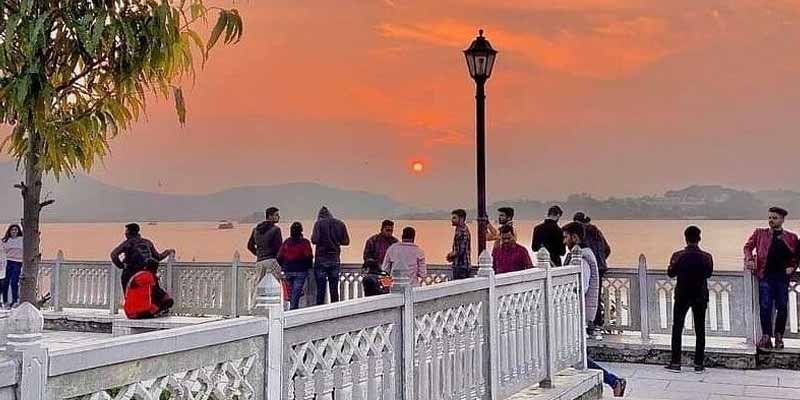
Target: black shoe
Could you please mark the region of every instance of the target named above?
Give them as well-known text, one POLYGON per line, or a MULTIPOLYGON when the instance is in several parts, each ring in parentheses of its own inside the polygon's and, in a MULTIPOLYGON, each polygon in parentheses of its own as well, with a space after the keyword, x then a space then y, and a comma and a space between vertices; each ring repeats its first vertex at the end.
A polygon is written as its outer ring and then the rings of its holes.
POLYGON ((671 372, 678 373, 682 372, 681 371, 681 365, 679 364, 673 364, 671 363, 666 366, 665 365, 665 369, 671 372))
POLYGON ((705 368, 703 365, 699 365, 695 364, 694 367, 694 372, 699 374, 705 372, 705 368))

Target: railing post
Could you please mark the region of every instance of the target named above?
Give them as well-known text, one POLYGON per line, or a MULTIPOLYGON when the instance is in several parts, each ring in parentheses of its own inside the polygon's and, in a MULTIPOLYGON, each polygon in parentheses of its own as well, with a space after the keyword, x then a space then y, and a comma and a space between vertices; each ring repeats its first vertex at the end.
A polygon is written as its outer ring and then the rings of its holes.
POLYGON ((546 278, 544 288, 545 319, 546 335, 545 339, 546 359, 544 365, 545 366, 546 378, 540 382, 540 386, 544 388, 549 388, 553 387, 553 379, 555 372, 555 353, 556 335, 554 323, 555 319, 554 312, 554 306, 552 290, 552 266, 549 252, 543 247, 538 251, 536 256, 537 262, 537 267, 544 267, 546 270, 546 278))
POLYGON ((413 290, 406 265, 400 263, 392 269, 392 277, 394 282, 391 292, 404 295, 401 332, 402 338, 402 347, 401 384, 403 394, 402 400, 415 400, 414 362, 415 334, 414 301, 413 290))
POLYGON ((255 263, 257 267, 263 268, 265 273, 256 288, 256 294, 253 315, 267 318, 269 323, 264 369, 265 373, 265 388, 264 399, 283 399, 283 387, 282 374, 284 350, 283 336, 284 324, 284 309, 281 284, 277 277, 280 267, 275 259, 269 259, 255 263))
POLYGON ((489 399, 494 400, 499 399, 500 395, 499 373, 498 334, 498 316, 497 314, 498 302, 496 291, 496 279, 493 267, 493 260, 491 254, 485 249, 479 257, 478 262, 479 266, 478 273, 478 277, 486 278, 489 280, 488 295, 488 325, 489 331, 488 342, 488 362, 489 380, 488 384, 489 394, 489 399))
POLYGON ((174 285, 173 282, 174 273, 175 255, 176 254, 172 253, 168 256, 165 271, 165 275, 164 279, 165 279, 164 287, 165 291, 171 295, 173 294, 174 285))
POLYGON ((47 391, 48 364, 49 360, 47 347, 41 343, 44 319, 41 313, 32 304, 25 302, 11 312, 8 322, 9 331, 8 338, 8 350, 10 355, 18 360, 21 370, 21 374, 18 382, 16 396, 17 400, 45 400, 47 391))
POLYGON ((61 282, 60 278, 61 274, 61 270, 64 259, 64 254, 62 250, 59 250, 53 268, 51 276, 51 296, 53 303, 53 307, 54 311, 62 311, 62 305, 60 289, 61 289, 61 282))
POLYGON ((759 329, 760 321, 757 316, 756 312, 758 305, 756 297, 754 296, 755 290, 755 280, 752 271, 745 268, 742 274, 743 280, 743 299, 741 301, 744 313, 745 333, 745 344, 752 345, 756 345, 756 339, 760 336, 756 329, 759 329))
POLYGON ((234 254, 231 269, 231 301, 230 316, 235 318, 239 316, 239 306, 238 302, 239 298, 239 276, 240 254, 238 250, 234 254))
MULTIPOLYGON (((584 287, 584 273, 583 268, 580 268, 578 278, 578 296, 579 310, 578 314, 580 330, 580 346, 581 360, 574 366, 578 369, 587 369, 587 355, 586 330, 588 326, 588 320, 589 316, 585 315, 586 311, 585 297, 584 292, 589 289, 584 287)), ((582 267, 582 249, 577 245, 571 249, 571 255, 570 266, 582 267)), ((591 275, 588 278, 589 286, 591 283, 591 275)))
POLYGON ((649 301, 648 282, 646 258, 644 254, 640 254, 639 258, 638 269, 639 301, 639 308, 640 326, 641 338, 643 342, 649 342, 650 338, 649 319, 649 301))
POLYGON ((118 314, 119 310, 119 297, 121 285, 118 269, 112 262, 108 266, 108 273, 109 279, 108 290, 108 294, 109 312, 113 315, 118 314))

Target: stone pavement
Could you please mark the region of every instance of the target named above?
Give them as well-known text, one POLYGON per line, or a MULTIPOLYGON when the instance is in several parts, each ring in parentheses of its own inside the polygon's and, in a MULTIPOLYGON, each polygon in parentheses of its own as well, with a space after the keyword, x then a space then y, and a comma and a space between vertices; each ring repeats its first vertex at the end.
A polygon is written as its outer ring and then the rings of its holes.
POLYGON ((84 345, 111 338, 112 334, 97 333, 75 332, 44 330, 42 342, 52 351, 66 349, 80 345, 84 345))
MULTIPOLYGON (((627 379, 628 384, 625 398, 641 400, 781 400, 800 399, 800 371, 782 370, 777 369, 759 370, 708 369, 702 374, 695 374, 692 368, 686 368, 679 374, 666 371, 663 366, 625 363, 599 363, 619 376, 627 379)), ((610 388, 604 386, 604 399, 613 399, 610 388)))

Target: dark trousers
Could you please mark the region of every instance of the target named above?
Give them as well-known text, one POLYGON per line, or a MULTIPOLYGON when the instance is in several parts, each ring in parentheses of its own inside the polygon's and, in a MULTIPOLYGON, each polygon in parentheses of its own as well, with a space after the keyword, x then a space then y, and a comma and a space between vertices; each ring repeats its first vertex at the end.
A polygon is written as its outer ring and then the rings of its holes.
POLYGON ((603 383, 613 388, 618 383, 619 379, 616 375, 611 372, 598 364, 591 359, 592 358, 587 358, 587 367, 590 369, 598 370, 602 371, 603 375, 603 383))
POLYGON ((761 320, 762 335, 784 335, 787 318, 789 278, 783 271, 766 272, 763 279, 759 280, 760 322, 761 320), (774 309, 778 310, 775 320, 774 332, 773 333, 772 317, 774 309))
POLYGON ((599 270, 599 280, 597 311, 593 322, 595 326, 600 327, 604 327, 604 318, 606 305, 604 304, 602 295, 603 291, 603 280, 607 270, 599 270))
POLYGON ((19 283, 22 267, 22 263, 17 261, 9 261, 6 262, 6 278, 0 281, 0 289, 2 292, 2 301, 6 304, 11 304, 18 303, 19 299, 19 283), (11 291, 11 302, 8 301, 9 293, 9 288, 11 291))
POLYGON ((290 309, 294 310, 299 308, 299 303, 302 293, 305 282, 308 276, 308 271, 304 272, 285 272, 284 276, 290 289, 290 309))
POLYGON ((18 261, 10 261, 6 261, 6 278, 0 281, 0 288, 3 292, 2 298, 4 304, 13 304, 19 302, 19 277, 22 272, 22 263, 18 261), (8 301, 8 289, 11 289, 11 302, 8 301))
POLYGON ((674 364, 680 364, 681 359, 682 341, 682 335, 685 323, 685 318, 689 309, 692 310, 696 337, 695 354, 694 361, 695 365, 703 365, 704 361, 705 341, 705 318, 707 306, 707 300, 703 299, 679 299, 675 300, 673 311, 672 342, 671 361, 674 364))
POLYGON ((453 277, 453 281, 454 280, 466 279, 470 277, 470 267, 468 266, 453 266, 452 273, 453 277))
POLYGON ((340 261, 317 261, 316 260, 314 270, 317 289, 316 297, 317 305, 325 304, 325 292, 326 282, 329 288, 331 303, 339 302, 340 261))

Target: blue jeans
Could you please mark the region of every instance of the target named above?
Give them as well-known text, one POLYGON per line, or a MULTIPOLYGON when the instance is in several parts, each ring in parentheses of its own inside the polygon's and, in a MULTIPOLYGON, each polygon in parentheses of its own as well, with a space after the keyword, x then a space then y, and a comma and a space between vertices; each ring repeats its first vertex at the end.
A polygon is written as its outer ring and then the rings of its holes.
POLYGON ((8 260, 6 264, 6 278, 0 281, 0 287, 2 302, 6 304, 13 304, 19 302, 19 281, 22 267, 22 263, 17 261, 12 261, 8 260), (11 290, 11 295, 12 301, 8 302, 8 295, 9 287, 11 290))
POLYGON ((299 308, 299 303, 305 282, 308 276, 308 271, 304 272, 285 272, 284 275, 286 281, 290 288, 290 309, 295 309, 299 308))
POLYGON ((331 303, 339 302, 340 261, 323 261, 317 260, 314 267, 315 279, 317 287, 316 299, 317 305, 321 305, 325 303, 325 290, 326 282, 329 287, 331 303))
POLYGON ((619 378, 615 375, 609 371, 593 361, 591 358, 587 358, 587 366, 589 369, 593 369, 602 371, 603 375, 603 383, 613 388, 618 382, 619 378))
POLYGON ((763 335, 784 334, 787 319, 788 309, 788 300, 789 276, 782 271, 767 272, 759 282, 759 293, 760 315, 761 326, 763 335), (774 308, 778 310, 775 320, 774 332, 773 333, 772 318, 774 308))

